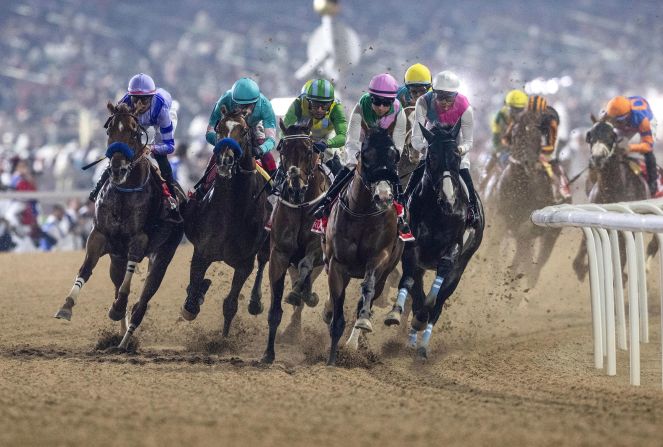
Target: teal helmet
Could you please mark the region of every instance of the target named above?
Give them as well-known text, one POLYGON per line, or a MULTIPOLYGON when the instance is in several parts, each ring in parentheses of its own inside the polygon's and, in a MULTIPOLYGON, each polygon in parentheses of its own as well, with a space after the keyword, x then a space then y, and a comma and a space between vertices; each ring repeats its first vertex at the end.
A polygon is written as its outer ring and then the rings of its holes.
POLYGON ((334 101, 335 97, 334 88, 330 81, 323 79, 314 79, 308 86, 305 93, 306 98, 313 101, 326 102, 330 102, 334 101))
POLYGON ((256 82, 249 78, 244 77, 237 80, 233 85, 231 91, 232 99, 235 103, 242 104, 251 104, 258 101, 260 94, 260 90, 256 82))

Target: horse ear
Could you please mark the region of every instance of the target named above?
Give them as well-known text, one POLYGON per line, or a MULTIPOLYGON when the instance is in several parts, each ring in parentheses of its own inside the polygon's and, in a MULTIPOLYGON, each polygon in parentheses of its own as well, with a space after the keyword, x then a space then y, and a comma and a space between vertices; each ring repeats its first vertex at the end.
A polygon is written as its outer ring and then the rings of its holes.
POLYGON ((283 133, 284 135, 286 131, 286 128, 282 118, 279 118, 279 126, 283 133))
POLYGON ((312 126, 312 119, 310 118, 303 122, 303 125, 306 131, 306 133, 310 133, 312 126))
POLYGON ((222 103, 220 110, 222 115, 224 116, 228 114, 228 111, 227 107, 223 104, 222 103))
POLYGON ((586 133, 586 137, 585 140, 587 144, 591 143, 591 135, 589 129, 586 133))
POLYGON ((111 114, 114 114, 116 110, 114 104, 110 101, 108 101, 107 106, 108 109, 111 114))
POLYGON ((427 142, 430 143, 432 142, 434 138, 434 134, 423 125, 420 123, 418 123, 420 127, 420 129, 427 142))
POLYGON ((590 113, 590 118, 593 124, 597 122, 598 122, 598 120, 594 114, 592 113, 590 113))

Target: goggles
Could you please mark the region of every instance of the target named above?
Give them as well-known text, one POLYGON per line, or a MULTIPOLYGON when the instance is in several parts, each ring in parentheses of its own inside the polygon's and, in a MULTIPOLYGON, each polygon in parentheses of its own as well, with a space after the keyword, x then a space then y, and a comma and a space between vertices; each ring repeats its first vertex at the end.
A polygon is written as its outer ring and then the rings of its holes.
POLYGON ((388 98, 382 97, 375 95, 370 95, 371 101, 373 105, 378 106, 391 106, 394 102, 395 98, 388 98))

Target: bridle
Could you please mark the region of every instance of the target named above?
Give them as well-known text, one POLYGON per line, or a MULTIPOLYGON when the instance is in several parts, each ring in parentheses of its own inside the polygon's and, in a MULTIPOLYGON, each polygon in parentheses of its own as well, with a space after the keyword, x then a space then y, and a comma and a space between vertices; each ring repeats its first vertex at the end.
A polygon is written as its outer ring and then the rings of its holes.
POLYGON ((110 136, 110 130, 115 118, 119 116, 129 116, 134 119, 137 125, 137 129, 133 131, 130 137, 130 145, 138 148, 141 155, 149 142, 149 135, 145 128, 141 125, 137 116, 133 113, 120 111, 121 112, 114 112, 107 120, 104 125, 107 135, 110 136), (145 137, 145 141, 143 144, 143 135, 145 137))
MULTIPOLYGON (((287 141, 304 141, 308 154, 308 164, 304 173, 306 181, 302 187, 303 190, 307 190, 314 177, 316 167, 312 150, 313 142, 310 134, 301 134, 286 135, 280 139, 277 148, 280 157, 279 170, 283 171, 285 168, 286 177, 289 167, 286 167, 282 148, 283 149, 287 141)), ((323 191, 320 195, 312 200, 299 204, 292 203, 279 196, 279 201, 285 205, 292 208, 303 208, 314 204, 320 201, 325 196, 326 192, 323 191)), ((284 183, 288 178, 283 178, 280 184, 284 183)))

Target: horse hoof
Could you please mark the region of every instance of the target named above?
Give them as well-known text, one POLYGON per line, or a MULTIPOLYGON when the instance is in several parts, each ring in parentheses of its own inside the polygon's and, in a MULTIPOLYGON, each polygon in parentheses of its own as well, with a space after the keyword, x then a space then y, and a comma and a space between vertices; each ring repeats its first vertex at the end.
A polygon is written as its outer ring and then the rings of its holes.
POLYGON ((297 292, 296 293, 293 289, 287 296, 286 295, 285 302, 294 306, 300 306, 302 303, 302 294, 297 292))
POLYGON ((417 348, 417 358, 420 360, 427 360, 428 358, 427 349, 424 347, 421 347, 417 348))
POLYGON ((392 310, 387 315, 384 321, 385 326, 400 325, 402 310, 399 306, 394 306, 392 310))
POLYGON ((372 325, 369 319, 365 318, 358 318, 354 326, 355 328, 369 333, 373 331, 372 325))
POLYGON ((275 353, 265 352, 261 360, 261 363, 266 364, 271 364, 273 363, 275 359, 275 353))
POLYGON ((263 303, 259 301, 255 301, 251 300, 248 305, 248 310, 249 314, 256 316, 262 313, 264 309, 263 303))
POLYGON ((412 319, 411 324, 412 329, 413 329, 417 331, 422 331, 426 328, 427 324, 427 321, 420 321, 417 317, 417 315, 414 315, 412 319))
POLYGON ((187 321, 192 321, 197 317, 197 313, 193 313, 188 311, 185 306, 182 306, 181 310, 181 314, 183 318, 187 321))
POLYGON ((319 297, 317 293, 313 292, 312 292, 307 296, 302 297, 305 304, 309 307, 316 307, 319 302, 319 297))
POLYGON ((54 316, 54 318, 68 320, 66 321, 70 321, 72 316, 72 309, 62 308, 58 310, 58 311, 54 316))
POLYGON ((108 317, 113 321, 120 321, 124 318, 126 313, 126 309, 123 311, 117 311, 113 305, 109 308, 108 315, 108 317))

